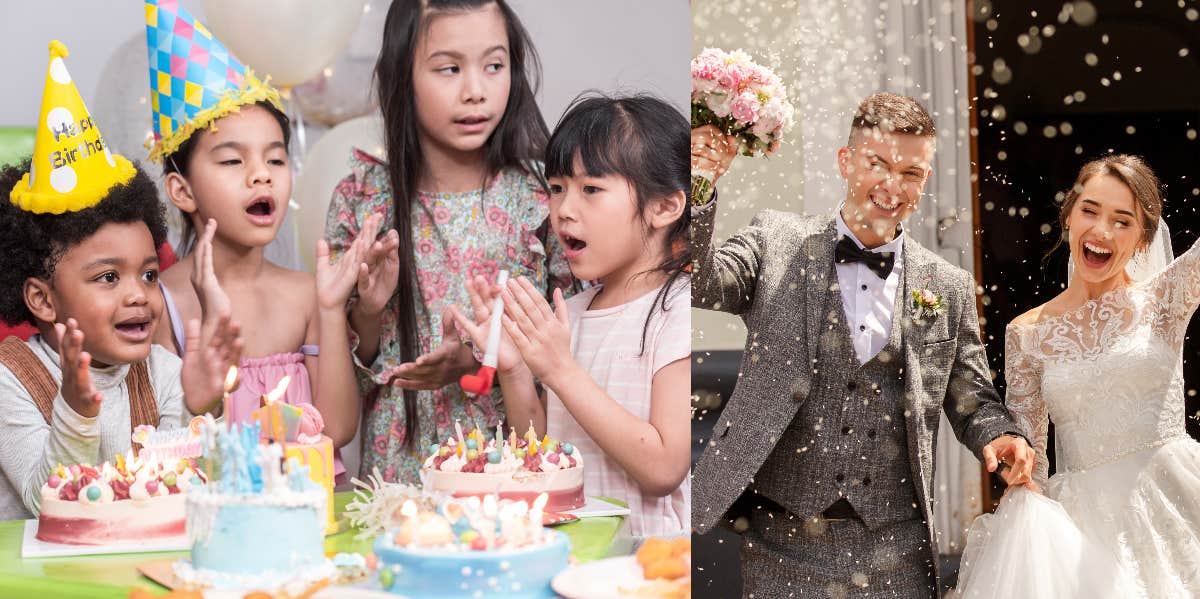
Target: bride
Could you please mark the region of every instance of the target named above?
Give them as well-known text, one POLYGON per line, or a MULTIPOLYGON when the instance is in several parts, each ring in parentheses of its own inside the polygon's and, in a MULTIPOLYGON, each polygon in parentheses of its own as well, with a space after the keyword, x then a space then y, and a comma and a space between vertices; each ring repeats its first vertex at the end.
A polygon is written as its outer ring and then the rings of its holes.
POLYGON ((1007 327, 1005 359, 1008 408, 1037 448, 1034 483, 1009 490, 995 514, 979 517, 969 533, 957 593, 964 597, 1135 597, 1168 598, 1200 596, 1200 444, 1186 436, 1182 353, 1187 326, 1200 301, 1200 241, 1172 263, 1157 177, 1139 157, 1114 154, 1086 164, 1063 202, 1059 220, 1068 240, 1072 266, 1068 287, 1054 299, 1018 317, 1007 327), (1057 472, 1047 479, 1046 451, 1048 420, 1055 422, 1057 472))

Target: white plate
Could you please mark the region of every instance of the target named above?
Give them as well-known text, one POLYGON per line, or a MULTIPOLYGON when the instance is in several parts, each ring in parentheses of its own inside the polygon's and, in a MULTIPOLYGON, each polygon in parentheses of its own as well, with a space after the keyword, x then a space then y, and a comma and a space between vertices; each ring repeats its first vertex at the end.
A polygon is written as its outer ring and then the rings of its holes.
POLYGON ((553 590, 568 599, 629 599, 635 596, 620 593, 620 587, 633 588, 646 583, 635 556, 623 556, 600 560, 570 567, 558 574, 552 581, 553 590))
POLYGON ((586 497, 586 501, 584 506, 580 508, 565 511, 564 513, 572 514, 581 518, 607 516, 628 516, 631 512, 629 508, 620 506, 603 500, 596 497, 586 497))
POLYGON ((29 519, 25 521, 21 553, 21 558, 33 558, 112 554, 138 553, 189 550, 191 546, 186 535, 150 541, 132 541, 128 543, 101 545, 72 545, 46 542, 36 538, 38 523, 38 519, 29 519))

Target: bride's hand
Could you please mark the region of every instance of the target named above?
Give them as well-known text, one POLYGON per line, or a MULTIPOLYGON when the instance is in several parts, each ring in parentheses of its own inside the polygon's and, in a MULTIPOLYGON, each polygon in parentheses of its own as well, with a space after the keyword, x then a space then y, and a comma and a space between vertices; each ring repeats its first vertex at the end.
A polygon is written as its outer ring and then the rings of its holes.
POLYGON ((691 130, 691 168, 694 173, 704 173, 710 177, 714 185, 717 181, 728 169, 737 154, 738 144, 735 138, 730 135, 725 135, 718 129, 710 124, 691 130))
POLYGON ((1020 487, 1024 487, 1027 489, 1040 495, 1044 495, 1042 488, 1037 483, 1032 480, 1020 485, 1011 485, 1007 486, 1001 497, 1007 497, 1012 490, 1020 487))

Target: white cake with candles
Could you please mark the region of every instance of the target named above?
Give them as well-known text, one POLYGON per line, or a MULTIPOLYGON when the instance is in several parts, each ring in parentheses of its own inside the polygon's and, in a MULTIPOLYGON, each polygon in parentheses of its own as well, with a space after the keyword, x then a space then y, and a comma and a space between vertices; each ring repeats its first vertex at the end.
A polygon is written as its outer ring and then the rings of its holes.
POLYGON ((422 483, 427 491, 445 493, 458 497, 483 496, 496 493, 501 499, 524 500, 529 505, 541 494, 547 495, 546 511, 557 512, 580 508, 585 504, 583 469, 584 461, 581 452, 570 443, 556 440, 545 435, 540 441, 531 425, 523 437, 518 437, 515 429, 510 429, 507 440, 503 435, 503 427, 499 426, 489 440, 479 428, 465 434, 456 422, 457 437, 431 447, 421 470, 422 483))
POLYGON ((384 590, 415 599, 445 599, 467 597, 501 597, 513 599, 539 599, 555 596, 550 587, 551 579, 566 567, 570 547, 567 535, 542 527, 542 510, 548 498, 543 494, 535 498, 531 505, 524 501, 498 500, 495 495, 445 500, 436 511, 420 511, 416 502, 406 501, 400 510, 398 525, 379 535, 374 544, 378 582, 384 590))

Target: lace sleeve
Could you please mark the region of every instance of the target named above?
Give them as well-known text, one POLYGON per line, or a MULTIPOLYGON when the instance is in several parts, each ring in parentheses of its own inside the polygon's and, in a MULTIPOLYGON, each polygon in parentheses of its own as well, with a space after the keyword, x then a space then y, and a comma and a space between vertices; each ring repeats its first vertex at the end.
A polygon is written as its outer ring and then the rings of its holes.
POLYGON ((1157 315, 1155 328, 1157 332, 1171 341, 1174 347, 1181 346, 1191 317, 1200 302, 1200 240, 1197 240, 1191 248, 1168 265, 1166 269, 1151 280, 1150 285, 1152 308, 1157 315))
POLYGON ((1041 394, 1042 366, 1021 341, 1022 333, 1033 333, 1033 329, 1022 330, 1023 326, 1010 324, 1006 329, 1005 342, 1005 377, 1007 384, 1005 403, 1016 423, 1032 443, 1036 454, 1033 479, 1043 489, 1048 478, 1048 459, 1046 455, 1049 422, 1048 413, 1041 394))

